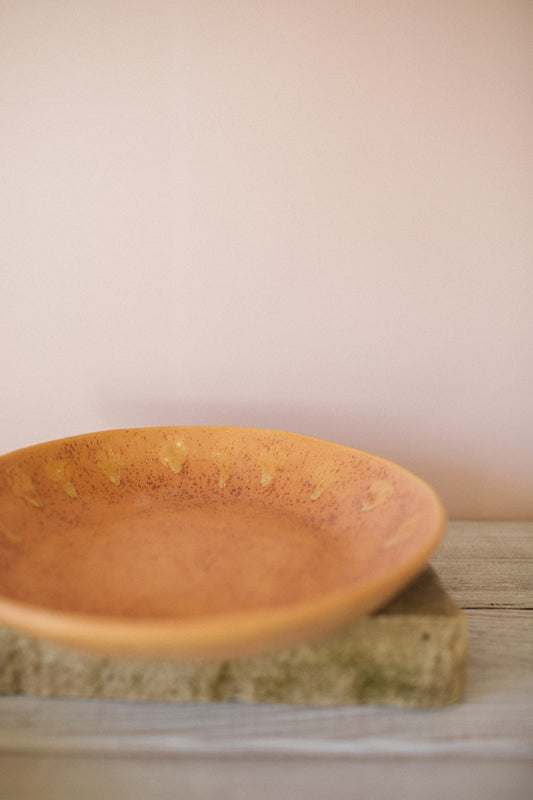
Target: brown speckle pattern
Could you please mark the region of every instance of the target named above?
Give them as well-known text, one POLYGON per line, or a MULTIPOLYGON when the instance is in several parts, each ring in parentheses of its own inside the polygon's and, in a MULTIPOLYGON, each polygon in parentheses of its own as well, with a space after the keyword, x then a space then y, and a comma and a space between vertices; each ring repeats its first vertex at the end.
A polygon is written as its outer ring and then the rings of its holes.
POLYGON ((369 489, 364 495, 361 510, 365 512, 372 510, 388 500, 393 494, 394 490, 391 484, 382 480, 377 480, 372 483, 369 489))

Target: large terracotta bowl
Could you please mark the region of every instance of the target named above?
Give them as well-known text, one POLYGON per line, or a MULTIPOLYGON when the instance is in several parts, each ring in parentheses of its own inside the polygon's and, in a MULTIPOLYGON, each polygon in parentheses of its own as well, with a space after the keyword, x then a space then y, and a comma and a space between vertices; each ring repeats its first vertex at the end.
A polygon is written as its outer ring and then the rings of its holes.
POLYGON ((100 432, 46 443, 16 451, 0 458, 0 620, 20 630, 100 653, 154 657, 231 657, 304 641, 323 634, 385 603, 419 572, 443 535, 445 520, 442 505, 431 488, 408 471, 381 458, 346 447, 298 435, 261 429, 209 427, 161 427, 100 432))

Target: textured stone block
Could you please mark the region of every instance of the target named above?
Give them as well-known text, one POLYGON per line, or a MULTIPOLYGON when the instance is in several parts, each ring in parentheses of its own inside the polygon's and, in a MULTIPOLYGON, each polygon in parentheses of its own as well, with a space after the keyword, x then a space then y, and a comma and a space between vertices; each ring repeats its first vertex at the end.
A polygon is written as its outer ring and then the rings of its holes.
POLYGON ((347 627, 321 640, 257 657, 213 662, 148 661, 104 658, 40 641, 0 627, 0 694, 113 698, 173 702, 205 702, 235 700, 251 702, 321 705, 342 705, 374 703, 411 707, 443 706, 459 701, 462 697, 466 656, 466 624, 464 616, 447 595, 433 570, 428 567, 412 584, 379 612, 359 619, 347 627))

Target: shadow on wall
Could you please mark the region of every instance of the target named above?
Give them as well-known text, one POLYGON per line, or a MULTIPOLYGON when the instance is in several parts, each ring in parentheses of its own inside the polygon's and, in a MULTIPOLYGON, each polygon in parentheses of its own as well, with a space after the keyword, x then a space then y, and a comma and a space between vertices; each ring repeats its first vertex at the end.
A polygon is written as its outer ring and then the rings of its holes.
POLYGON ((101 405, 103 427, 112 428, 185 425, 212 425, 254 427, 289 431, 340 443, 385 457, 411 470, 432 485, 441 497, 451 519, 526 519, 531 517, 531 509, 524 509, 522 514, 516 512, 522 498, 527 495, 524 476, 513 476, 511 465, 503 465, 496 459, 487 459, 473 441, 447 441, 444 449, 442 442, 428 440, 427 435, 417 437, 417 419, 407 419, 389 406, 381 410, 374 408, 319 407, 297 403, 293 405, 270 402, 223 402, 204 400, 182 402, 162 400, 129 400, 114 397, 101 405))

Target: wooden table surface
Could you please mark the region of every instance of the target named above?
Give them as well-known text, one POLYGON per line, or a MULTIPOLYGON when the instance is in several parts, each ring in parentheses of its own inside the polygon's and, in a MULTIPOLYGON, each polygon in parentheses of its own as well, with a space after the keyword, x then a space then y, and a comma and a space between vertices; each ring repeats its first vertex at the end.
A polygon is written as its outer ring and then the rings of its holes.
POLYGON ((166 798, 216 798, 220 800, 284 800, 367 797, 371 800, 385 798, 481 800, 525 800, 533 797, 533 522, 454 522, 433 563, 446 587, 468 616, 470 651, 465 701, 446 709, 415 711, 371 706, 327 709, 229 704, 196 706, 86 700, 58 700, 8 696, 0 698, 0 800, 148 800, 166 798))

